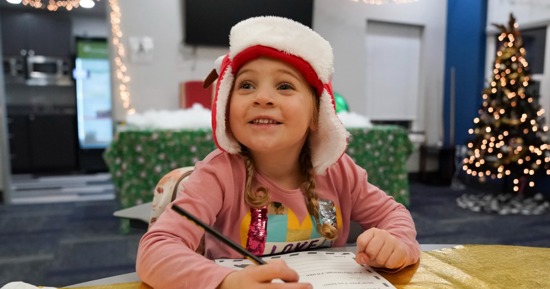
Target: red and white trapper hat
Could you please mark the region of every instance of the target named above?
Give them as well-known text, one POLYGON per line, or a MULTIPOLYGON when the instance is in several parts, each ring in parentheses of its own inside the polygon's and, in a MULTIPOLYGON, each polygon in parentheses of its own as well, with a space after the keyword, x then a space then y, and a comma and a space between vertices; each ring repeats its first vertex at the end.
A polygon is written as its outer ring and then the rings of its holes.
MULTIPOLYGON (((230 45, 229 52, 216 60, 216 68, 219 78, 217 83, 214 103, 212 111, 212 127, 215 143, 220 149, 229 153, 235 154, 241 152, 241 146, 226 126, 228 122, 226 115, 228 103, 236 72, 246 63, 260 57, 268 57, 284 61, 292 65, 302 73, 307 81, 314 87, 320 100, 319 122, 316 130, 310 132, 310 145, 313 168, 317 174, 322 174, 344 154, 347 146, 348 133, 335 112, 335 105, 331 82, 333 71, 333 57, 331 45, 317 33, 305 25, 287 18, 271 16, 262 16, 247 19, 236 24, 230 31, 230 45)), ((212 81, 207 79, 205 84, 212 81)))

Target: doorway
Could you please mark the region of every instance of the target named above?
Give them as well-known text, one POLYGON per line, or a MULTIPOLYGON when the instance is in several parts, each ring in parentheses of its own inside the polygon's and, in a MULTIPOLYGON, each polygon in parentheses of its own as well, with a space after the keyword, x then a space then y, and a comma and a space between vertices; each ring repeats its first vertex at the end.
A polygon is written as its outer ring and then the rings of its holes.
POLYGON ((414 125, 414 123, 423 112, 419 112, 420 90, 419 76, 421 69, 421 57, 423 26, 368 20, 365 42, 367 59, 366 68, 366 112, 373 121, 384 122, 392 122, 397 121, 409 123, 409 127, 414 125))

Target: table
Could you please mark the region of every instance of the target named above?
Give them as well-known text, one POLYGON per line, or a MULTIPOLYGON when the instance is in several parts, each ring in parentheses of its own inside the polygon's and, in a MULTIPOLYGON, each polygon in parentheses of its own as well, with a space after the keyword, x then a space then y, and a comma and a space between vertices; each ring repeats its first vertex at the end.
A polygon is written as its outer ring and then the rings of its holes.
POLYGON ((130 227, 138 229, 143 229, 147 230, 149 221, 151 215, 152 207, 152 202, 148 202, 136 206, 118 210, 113 213, 113 216, 124 219, 127 219, 130 223, 130 227))
MULTIPOLYGON (((111 284, 130 283, 140 282, 139 278, 135 272, 123 274, 111 277, 104 278, 87 282, 76 284, 66 288, 76 288, 94 286, 98 286, 111 284)), ((424 244, 420 246, 423 251, 436 250, 446 248, 450 248, 456 245, 448 244, 424 244)), ((324 250, 335 251, 350 251, 355 252, 356 246, 348 246, 346 247, 341 247, 324 249, 324 250)), ((119 287, 122 288, 141 288, 133 284, 133 287, 119 287)))
MULTIPOLYGON (((108 166, 115 188, 117 196, 122 208, 128 208, 151 201, 153 196, 153 189, 162 176, 174 169, 179 167, 192 166, 198 161, 202 159, 215 148, 210 129, 199 129, 195 130, 153 130, 149 131, 137 130, 119 131, 110 145, 105 151, 103 156, 108 166)), ((379 125, 368 129, 358 128, 349 128, 350 136, 347 152, 357 163, 369 172, 369 181, 391 195, 399 202, 407 206, 409 202, 409 187, 406 162, 413 150, 413 146, 405 129, 401 127, 392 125, 379 125)))
MULTIPOLYGON (((550 268, 550 248, 542 248, 518 246, 490 245, 421 245, 422 252, 420 262, 397 273, 380 273, 398 289, 413 289, 424 288, 428 289, 459 288, 512 288, 517 289, 550 288, 550 278, 548 278, 548 268, 550 268)), ((145 284, 141 283, 135 272, 121 275, 73 285, 67 288, 94 289, 151 289, 145 284)), ((355 247, 342 247, 335 250, 355 251, 355 247)))

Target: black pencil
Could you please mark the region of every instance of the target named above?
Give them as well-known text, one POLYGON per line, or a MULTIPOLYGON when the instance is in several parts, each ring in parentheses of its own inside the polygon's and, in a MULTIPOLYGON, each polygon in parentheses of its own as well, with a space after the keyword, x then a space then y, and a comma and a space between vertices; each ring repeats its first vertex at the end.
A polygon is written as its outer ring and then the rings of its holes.
POLYGON ((183 209, 177 205, 173 204, 172 209, 181 215, 187 218, 221 241, 241 254, 246 257, 250 259, 259 265, 267 264, 266 262, 257 256, 253 254, 216 230, 203 222, 199 219, 183 209))

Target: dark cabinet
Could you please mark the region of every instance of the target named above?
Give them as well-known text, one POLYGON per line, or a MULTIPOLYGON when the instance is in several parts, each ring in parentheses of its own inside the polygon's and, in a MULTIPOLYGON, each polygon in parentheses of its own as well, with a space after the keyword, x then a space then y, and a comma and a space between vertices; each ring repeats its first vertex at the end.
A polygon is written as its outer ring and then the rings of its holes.
POLYGON ((1 26, 3 55, 11 56, 15 56, 31 54, 62 57, 66 58, 70 57, 71 43, 71 21, 68 15, 46 13, 42 12, 25 12, 13 9, 2 9, 0 28, 1 26))
POLYGON ((11 168, 13 173, 28 172, 32 167, 32 165, 29 150, 30 139, 29 136, 29 120, 28 116, 20 115, 12 115, 7 118, 9 137, 10 156, 11 164, 11 168))
POLYGON ((12 173, 62 172, 67 172, 77 170, 76 118, 74 114, 30 114, 28 115, 12 115, 8 116, 8 122, 10 137, 10 150, 12 169, 12 173))
POLYGON ((72 170, 76 169, 76 134, 76 120, 74 115, 37 115, 29 117, 30 153, 32 157, 33 168, 39 171, 44 170, 72 170))
POLYGON ((2 36, 2 49, 3 55, 12 56, 21 56, 21 50, 25 49, 25 53, 28 48, 27 39, 27 26, 26 21, 31 17, 31 13, 14 13, 7 10, 3 10, 1 14, 1 21, 0 25, 2 36))

